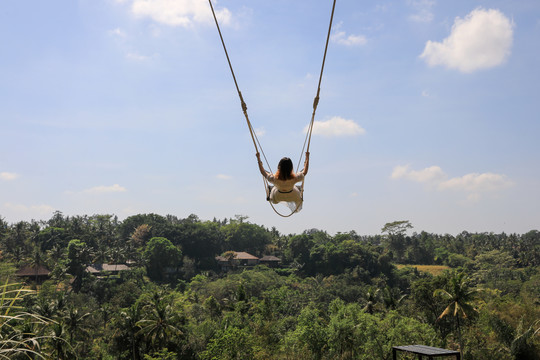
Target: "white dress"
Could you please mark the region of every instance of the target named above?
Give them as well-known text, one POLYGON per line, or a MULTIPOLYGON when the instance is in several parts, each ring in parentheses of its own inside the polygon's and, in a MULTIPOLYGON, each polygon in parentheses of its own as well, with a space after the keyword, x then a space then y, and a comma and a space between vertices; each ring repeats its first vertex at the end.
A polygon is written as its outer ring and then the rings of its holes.
POLYGON ((302 208, 302 195, 300 190, 295 184, 303 181, 305 175, 301 172, 296 173, 294 178, 287 180, 280 180, 275 178, 274 174, 267 175, 267 181, 275 185, 270 192, 269 199, 270 201, 275 204, 282 202, 286 202, 288 207, 293 211, 299 212, 302 208))

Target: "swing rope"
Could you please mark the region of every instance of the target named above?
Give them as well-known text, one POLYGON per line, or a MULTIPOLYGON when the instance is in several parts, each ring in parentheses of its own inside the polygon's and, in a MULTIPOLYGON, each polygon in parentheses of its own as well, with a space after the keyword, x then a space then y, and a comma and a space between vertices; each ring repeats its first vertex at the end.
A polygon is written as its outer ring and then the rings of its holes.
POLYGON ((334 14, 336 2, 336 0, 334 0, 329 24, 323 58, 320 73, 316 95, 313 102, 313 110, 311 119, 302 150, 299 161, 298 166, 300 165, 301 159, 304 153, 304 149, 306 146, 307 141, 307 147, 306 152, 309 152, 309 149, 311 140, 311 136, 316 110, 319 102, 320 96, 320 91, 321 85, 324 69, 327 53, 331 32, 334 14))
MULTIPOLYGON (((209 3, 218 32, 237 91, 239 96, 243 113, 245 117, 256 152, 259 153, 259 149, 264 158, 270 172, 273 173, 269 162, 265 154, 254 129, 251 124, 247 111, 247 106, 240 90, 236 78, 220 28, 211 0, 209 0, 209 3)), ((304 142, 297 167, 298 170, 304 153, 304 150, 309 153, 312 132, 316 110, 320 99, 320 89, 328 47, 334 15, 336 0, 333 0, 333 3, 328 31, 318 85, 316 96, 314 99, 312 116, 304 142)), ((296 209, 288 215, 284 215, 277 211, 270 200, 269 203, 276 214, 282 217, 289 217, 298 211, 299 205, 297 204, 296 209)), ((269 187, 267 179, 263 175, 263 181, 267 195, 267 199, 269 199, 269 187)), ((303 200, 303 195, 305 178, 304 177, 300 189, 302 202, 303 200)))
MULTIPOLYGON (((301 163, 302 157, 305 152, 309 152, 310 145, 315 116, 320 97, 320 90, 328 48, 331 32, 334 14, 335 10, 336 0, 334 0, 333 3, 330 19, 327 35, 323 57, 318 83, 317 92, 313 102, 313 110, 310 123, 306 135, 302 149, 297 166, 298 170, 301 163), (305 147, 307 142, 307 148, 305 147)), ((303 179, 302 184, 300 189, 301 193, 301 197, 303 201, 304 183, 305 179, 303 179)), ((293 213, 299 208, 297 208, 293 213)))
POLYGON ((228 53, 215 12, 211 0, 209 0, 210 7, 211 9, 220 38, 227 60, 234 82, 239 96, 243 113, 245 117, 256 152, 259 152, 259 147, 269 169, 271 171, 270 165, 260 143, 252 126, 247 112, 247 106, 244 100, 237 81, 228 53))

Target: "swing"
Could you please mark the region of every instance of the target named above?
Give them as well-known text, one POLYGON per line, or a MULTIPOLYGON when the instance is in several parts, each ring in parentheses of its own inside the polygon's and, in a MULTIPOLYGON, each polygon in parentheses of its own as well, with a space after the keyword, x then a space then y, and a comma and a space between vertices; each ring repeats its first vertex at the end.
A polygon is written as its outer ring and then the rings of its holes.
MULTIPOLYGON (((211 0, 209 0, 209 3, 223 47, 229 66, 241 103, 242 110, 245 117, 256 152, 259 153, 259 149, 264 158, 270 172, 273 173, 270 165, 259 141, 249 119, 247 112, 247 106, 240 91, 227 50, 211 0)), ((336 1, 337 0, 333 0, 333 4, 331 14, 324 52, 320 74, 318 84, 317 92, 313 102, 313 111, 304 142, 299 160, 296 168, 298 170, 305 150, 309 153, 311 138, 315 115, 319 100, 320 89, 328 47, 331 31, 336 1)), ((266 193, 266 197, 268 202, 271 206, 275 213, 282 217, 289 217, 298 212, 301 208, 303 201, 303 197, 305 177, 302 180, 301 185, 297 187, 300 193, 300 202, 295 204, 295 209, 291 208, 292 212, 287 215, 281 213, 275 208, 273 203, 270 198, 272 187, 268 182, 268 180, 263 175, 263 181, 266 193)))

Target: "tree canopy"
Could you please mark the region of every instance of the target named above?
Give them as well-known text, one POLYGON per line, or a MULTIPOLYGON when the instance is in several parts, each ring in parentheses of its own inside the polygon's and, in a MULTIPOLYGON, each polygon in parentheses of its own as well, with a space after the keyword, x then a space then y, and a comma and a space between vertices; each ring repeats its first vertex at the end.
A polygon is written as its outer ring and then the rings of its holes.
POLYGON ((7 353, 8 358, 93 359, 145 360, 160 359, 262 359, 269 360, 298 359, 390 359, 392 345, 421 344, 462 350, 464 359, 539 360, 540 348, 540 232, 533 230, 524 234, 460 233, 456 235, 413 232, 412 224, 406 220, 389 222, 381 228, 381 234, 361 235, 353 231, 331 234, 319 229, 309 229, 300 234, 286 234, 249 222, 247 216, 205 222, 193 214, 183 219, 172 215, 142 214, 131 216, 122 221, 112 214, 68 216, 57 211, 49 221, 8 223, 0 217, 0 281, 4 286, 0 295, 0 309, 5 316, 0 322, 0 358, 7 353), (222 268, 216 258, 234 260, 239 252, 246 252, 259 258, 266 255, 279 259, 279 267, 242 263, 222 268), (24 284, 16 280, 15 273, 21 267, 38 264, 51 270, 47 281, 29 276, 24 284))

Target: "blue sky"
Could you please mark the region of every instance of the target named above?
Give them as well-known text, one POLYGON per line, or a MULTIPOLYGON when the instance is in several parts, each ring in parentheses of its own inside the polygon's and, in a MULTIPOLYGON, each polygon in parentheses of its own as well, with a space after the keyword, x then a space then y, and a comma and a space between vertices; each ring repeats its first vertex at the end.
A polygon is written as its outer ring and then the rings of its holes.
MULTIPOLYGON (((540 227, 539 106, 540 4, 537 0, 499 1, 447 1, 425 0, 375 1, 338 0, 311 145, 311 161, 302 211, 285 220, 275 214, 265 200, 265 191, 257 167, 255 152, 207 0, 82 0, 34 1, 4 1, 0 9, 0 216, 9 221, 48 219, 56 209, 67 215, 116 214, 120 219, 139 213, 172 214, 182 218, 196 213, 203 221, 245 215, 249 221, 292 234, 316 227, 332 233, 354 231, 360 234, 378 234, 386 222, 409 219, 416 231, 457 234, 461 231, 523 233, 540 227)), ((312 109, 332 4, 331 0, 222 0, 214 2, 233 66, 254 128, 273 169, 282 156, 290 156, 297 165, 312 109)))

